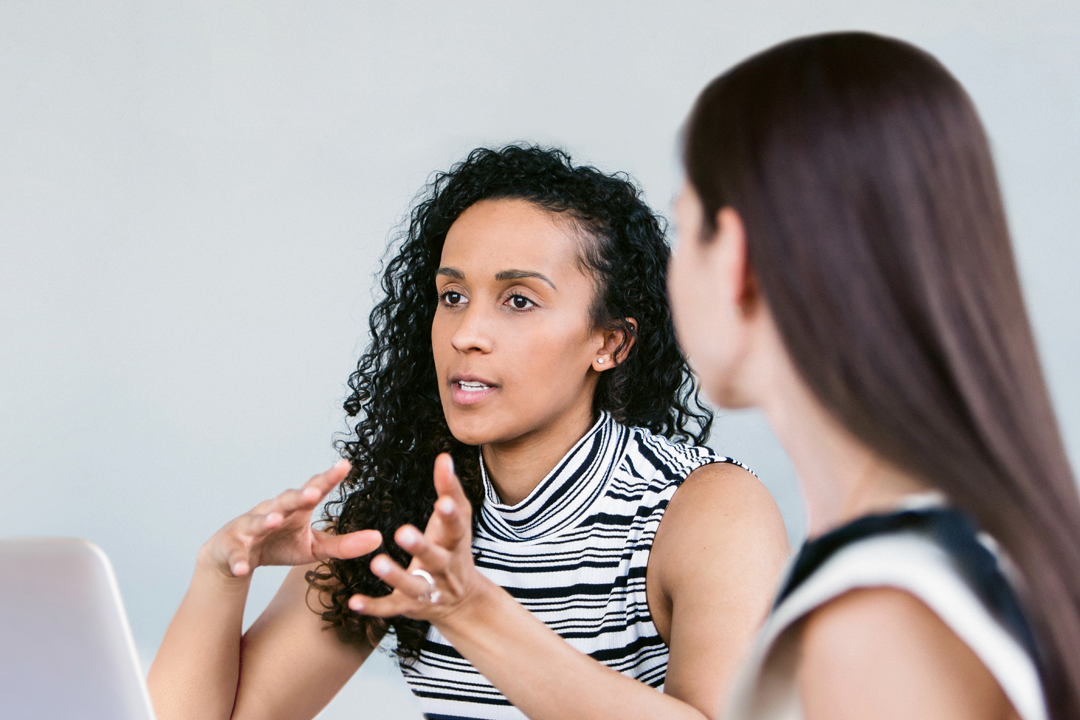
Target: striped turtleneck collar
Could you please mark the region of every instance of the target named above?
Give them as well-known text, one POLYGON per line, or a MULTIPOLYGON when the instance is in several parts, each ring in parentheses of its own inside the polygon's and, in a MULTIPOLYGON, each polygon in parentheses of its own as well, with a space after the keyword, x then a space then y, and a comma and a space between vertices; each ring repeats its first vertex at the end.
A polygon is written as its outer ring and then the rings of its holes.
POLYGON ((481 510, 480 525, 488 534, 506 541, 527 541, 549 536, 575 523, 593 504, 602 492, 624 450, 629 434, 627 429, 615 421, 608 412, 602 412, 595 424, 541 481, 524 500, 514 505, 502 503, 489 477, 481 454, 481 470, 485 499, 481 510))

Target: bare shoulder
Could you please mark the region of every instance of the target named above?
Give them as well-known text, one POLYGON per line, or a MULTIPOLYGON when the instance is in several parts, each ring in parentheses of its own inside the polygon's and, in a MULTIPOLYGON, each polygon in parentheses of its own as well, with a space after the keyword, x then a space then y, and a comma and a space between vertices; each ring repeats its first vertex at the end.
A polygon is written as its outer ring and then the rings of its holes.
POLYGON ((805 715, 808 719, 887 718, 934 718, 1003 720, 1018 717, 997 682, 975 654, 928 606, 904 590, 883 587, 853 590, 815 610, 804 622, 798 680, 805 715))
POLYGON ((691 541, 701 535, 706 528, 711 541, 736 542, 765 541, 778 544, 786 556, 788 548, 783 520, 778 508, 770 493, 759 479, 743 468, 732 463, 712 463, 698 468, 689 475, 674 495, 666 511, 661 527, 667 524, 666 534, 691 541))
POLYGON ((730 683, 768 609, 789 551, 786 532, 778 509, 764 485, 749 472, 731 463, 714 463, 695 470, 674 493, 657 530, 648 566, 646 587, 653 622, 670 649, 665 692, 710 714, 722 705, 730 683))
POLYGON ((685 480, 678 492, 703 493, 715 494, 730 501, 765 501, 772 502, 770 493, 756 476, 741 466, 732 462, 713 462, 698 467, 685 480))
POLYGON ((763 580, 770 589, 790 551, 783 519, 775 502, 761 481, 748 471, 732 463, 711 463, 693 471, 675 493, 666 510, 655 538, 653 552, 664 565, 661 580, 666 587, 675 584, 685 577, 699 576, 709 568, 715 577, 749 572, 766 576, 763 580))

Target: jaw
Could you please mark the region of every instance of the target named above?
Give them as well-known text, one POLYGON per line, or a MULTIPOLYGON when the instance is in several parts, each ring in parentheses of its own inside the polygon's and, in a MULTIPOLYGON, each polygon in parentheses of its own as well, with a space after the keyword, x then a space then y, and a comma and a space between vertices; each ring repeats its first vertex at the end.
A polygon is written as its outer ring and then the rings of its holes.
POLYGON ((458 441, 471 445, 498 446, 510 452, 517 448, 534 447, 537 442, 544 444, 548 438, 561 445, 564 434, 578 432, 580 424, 592 425, 592 399, 595 388, 594 384, 588 384, 576 399, 563 398, 564 402, 545 409, 541 398, 508 396, 504 388, 475 404, 463 405, 453 402, 450 391, 443 396, 443 411, 451 432, 458 441))
POLYGON ((499 407, 499 403, 492 402, 495 398, 488 397, 473 405, 460 405, 450 401, 443 404, 444 414, 451 432, 455 439, 468 445, 478 446, 503 440, 506 433, 514 424, 514 418, 509 416, 499 407))

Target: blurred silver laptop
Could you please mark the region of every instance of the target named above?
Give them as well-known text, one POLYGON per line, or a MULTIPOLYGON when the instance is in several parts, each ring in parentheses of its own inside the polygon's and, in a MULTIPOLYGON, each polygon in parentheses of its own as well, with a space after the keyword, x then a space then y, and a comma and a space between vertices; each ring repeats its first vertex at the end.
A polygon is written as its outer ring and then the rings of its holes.
POLYGON ((90 720, 153 720, 154 716, 113 572, 104 552, 86 541, 62 538, 0 538, 0 716, 6 720, 60 720, 71 718, 90 720))

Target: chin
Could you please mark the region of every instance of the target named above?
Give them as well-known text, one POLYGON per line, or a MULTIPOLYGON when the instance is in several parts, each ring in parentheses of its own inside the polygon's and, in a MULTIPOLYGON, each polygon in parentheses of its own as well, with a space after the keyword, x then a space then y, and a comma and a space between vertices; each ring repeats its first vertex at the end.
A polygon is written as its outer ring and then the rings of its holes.
POLYGON ((470 417, 461 417, 456 413, 446 415, 447 423, 451 433, 456 440, 465 444, 477 446, 490 443, 500 439, 500 434, 497 429, 498 425, 487 418, 474 415, 470 417))
POLYGON ((480 446, 491 442, 492 438, 485 434, 481 433, 468 433, 458 432, 451 428, 451 433, 456 440, 466 445, 475 446, 480 446))

